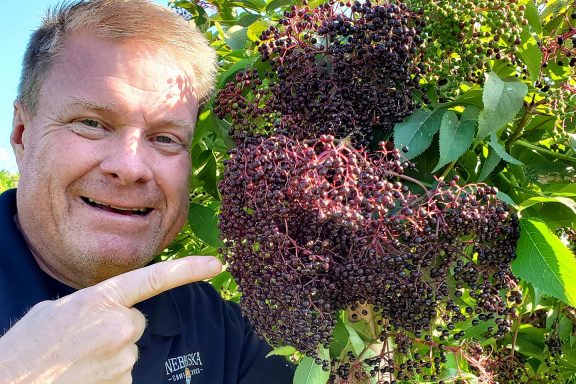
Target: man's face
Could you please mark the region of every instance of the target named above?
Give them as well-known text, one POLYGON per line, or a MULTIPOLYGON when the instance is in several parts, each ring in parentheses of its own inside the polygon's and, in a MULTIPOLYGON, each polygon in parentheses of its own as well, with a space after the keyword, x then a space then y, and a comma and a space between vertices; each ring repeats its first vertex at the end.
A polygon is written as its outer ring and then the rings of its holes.
POLYGON ((67 39, 62 53, 42 86, 37 113, 32 117, 17 103, 12 138, 20 173, 17 200, 20 223, 43 270, 74 286, 88 286, 109 277, 145 265, 173 239, 186 221, 188 209, 188 178, 191 166, 189 151, 198 106, 191 81, 174 61, 135 42, 116 43, 86 36, 75 35, 67 39))

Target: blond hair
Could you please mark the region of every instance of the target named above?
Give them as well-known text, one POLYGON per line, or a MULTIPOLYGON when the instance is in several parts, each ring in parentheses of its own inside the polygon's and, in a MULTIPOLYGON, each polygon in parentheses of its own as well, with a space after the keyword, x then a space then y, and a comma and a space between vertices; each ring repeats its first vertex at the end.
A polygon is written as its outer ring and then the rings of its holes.
POLYGON ((115 41, 137 41, 171 55, 194 79, 195 91, 200 102, 206 101, 212 91, 216 70, 216 54, 199 30, 170 9, 154 4, 147 0, 79 0, 65 3, 49 11, 42 24, 32 35, 24 56, 20 81, 18 89, 18 98, 33 116, 37 111, 40 90, 54 63, 55 59, 61 51, 66 37, 76 32, 88 33, 92 36, 115 41))

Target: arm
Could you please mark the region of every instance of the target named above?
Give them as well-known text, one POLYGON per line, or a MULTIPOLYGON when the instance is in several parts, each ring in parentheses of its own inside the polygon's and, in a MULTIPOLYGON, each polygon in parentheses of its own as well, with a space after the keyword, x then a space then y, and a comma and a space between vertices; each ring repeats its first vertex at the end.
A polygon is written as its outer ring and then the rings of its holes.
POLYGON ((112 278, 92 287, 86 288, 54 301, 47 301, 37 304, 0 339, 0 382, 10 384, 51 383, 115 383, 119 384, 132 382, 131 372, 138 355, 136 344, 145 329, 145 318, 133 305, 174 287, 210 277, 219 271, 220 264, 212 257, 193 257, 153 265, 112 278))
POLYGON ((252 325, 246 320, 244 343, 244 358, 242 362, 239 380, 239 384, 265 383, 272 384, 292 384, 295 370, 295 366, 282 356, 275 356, 265 357, 272 349, 270 345, 264 340, 259 338, 254 331, 252 325))

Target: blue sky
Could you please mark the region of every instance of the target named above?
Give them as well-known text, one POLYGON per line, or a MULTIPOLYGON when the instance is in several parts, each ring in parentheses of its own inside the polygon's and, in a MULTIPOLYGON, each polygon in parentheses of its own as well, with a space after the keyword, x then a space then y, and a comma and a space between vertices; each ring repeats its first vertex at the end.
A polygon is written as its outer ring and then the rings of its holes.
MULTIPOLYGON (((7 170, 11 172, 17 172, 15 161, 9 140, 12 121, 13 101, 15 97, 19 78, 21 61, 27 42, 32 30, 40 23, 45 10, 61 2, 57 0, 9 1, 0 0, 0 52, 2 52, 0 62, 0 170, 7 170)), ((159 4, 166 5, 169 0, 153 0, 159 4)))

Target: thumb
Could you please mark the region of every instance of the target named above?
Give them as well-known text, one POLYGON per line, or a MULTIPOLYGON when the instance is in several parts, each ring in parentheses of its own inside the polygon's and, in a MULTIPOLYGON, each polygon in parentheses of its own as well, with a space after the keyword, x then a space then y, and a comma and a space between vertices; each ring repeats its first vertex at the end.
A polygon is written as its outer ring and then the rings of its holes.
POLYGON ((113 277, 85 290, 90 291, 96 290, 99 294, 116 303, 128 308, 133 306, 137 303, 176 287, 189 283, 206 279, 218 274, 221 270, 221 263, 217 258, 210 256, 193 256, 180 259, 161 262, 113 277))

